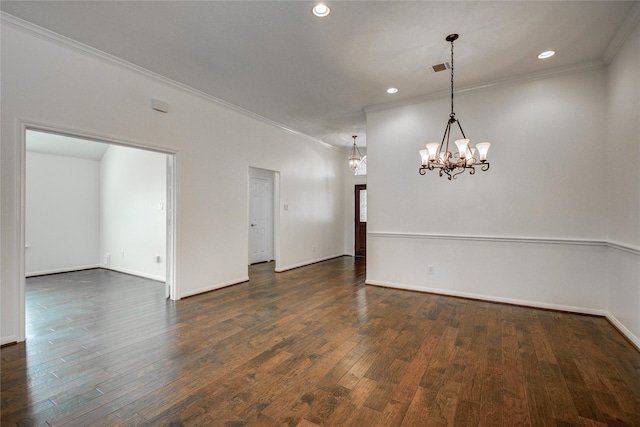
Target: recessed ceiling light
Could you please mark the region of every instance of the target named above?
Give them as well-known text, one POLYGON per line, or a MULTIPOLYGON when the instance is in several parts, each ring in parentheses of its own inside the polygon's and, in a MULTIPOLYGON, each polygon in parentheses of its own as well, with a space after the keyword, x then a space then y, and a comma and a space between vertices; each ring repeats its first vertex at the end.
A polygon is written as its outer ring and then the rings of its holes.
POLYGON ((555 54, 555 51, 549 50, 547 51, 545 51, 539 54, 538 57, 540 59, 544 59, 549 58, 555 54))
POLYGON ((326 5, 322 3, 320 3, 313 7, 312 12, 315 16, 320 17, 325 17, 329 15, 330 13, 330 8, 326 5))
POLYGON ((392 94, 394 94, 398 92, 398 89, 394 87, 392 87, 387 89, 387 93, 392 94))

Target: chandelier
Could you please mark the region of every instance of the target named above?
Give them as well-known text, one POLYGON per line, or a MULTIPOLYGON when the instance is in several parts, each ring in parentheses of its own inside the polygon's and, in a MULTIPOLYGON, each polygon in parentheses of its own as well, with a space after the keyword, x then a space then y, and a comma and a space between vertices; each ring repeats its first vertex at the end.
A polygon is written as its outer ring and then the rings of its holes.
POLYGON ((353 145, 351 149, 350 155, 348 159, 349 167, 355 172, 357 169, 362 158, 361 154, 356 144, 356 140, 357 136, 353 134, 353 145))
POLYGON ((422 165, 419 170, 420 175, 425 175, 427 170, 432 171, 438 169, 440 178, 445 174, 449 180, 455 179, 458 175, 468 170, 470 174, 475 174, 477 166, 483 171, 489 170, 489 162, 487 162, 487 153, 491 144, 488 142, 481 142, 477 144, 475 148, 470 147, 470 140, 466 138, 461 126, 460 121, 455 117, 454 106, 454 41, 458 39, 459 34, 451 34, 446 37, 446 41, 451 43, 451 113, 441 143, 431 142, 426 144, 426 149, 420 150, 422 165), (451 126, 457 124, 463 138, 454 141, 458 151, 453 154, 449 149, 449 144, 451 133, 451 126))

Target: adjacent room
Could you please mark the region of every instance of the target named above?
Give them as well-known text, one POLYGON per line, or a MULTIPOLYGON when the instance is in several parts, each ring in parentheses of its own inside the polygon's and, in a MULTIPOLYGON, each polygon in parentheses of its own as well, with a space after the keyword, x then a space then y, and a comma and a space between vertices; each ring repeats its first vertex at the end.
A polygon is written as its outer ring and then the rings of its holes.
POLYGON ((167 154, 38 131, 26 130, 25 189, 25 273, 27 277, 102 267, 151 279, 164 283, 167 233, 167 154))
POLYGON ((299 426, 640 425, 640 167, 640 2, 436 1, 257 1, 141 2, 8 0, 1 3, 0 279, 1 411, 2 425, 284 425, 299 426))

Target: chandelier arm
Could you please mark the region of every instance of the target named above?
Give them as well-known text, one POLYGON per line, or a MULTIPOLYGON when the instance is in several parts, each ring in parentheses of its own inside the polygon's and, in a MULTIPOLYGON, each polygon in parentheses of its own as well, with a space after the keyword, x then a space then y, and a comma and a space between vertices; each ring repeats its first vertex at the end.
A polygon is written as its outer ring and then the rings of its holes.
POLYGON ((444 143, 447 136, 450 131, 451 122, 449 120, 447 124, 448 125, 446 125, 442 140, 440 145, 439 150, 440 152, 444 147, 444 143))
POLYGON ((449 120, 443 139, 443 144, 442 142, 441 146, 443 145, 445 141, 445 136, 446 138, 446 146, 444 146, 445 149, 444 154, 445 152, 444 158, 445 162, 447 159, 447 155, 445 154, 449 152, 449 145, 451 130, 450 130, 452 122, 452 120, 449 120))
POLYGON ((464 138, 466 139, 466 137, 462 128, 461 125, 460 121, 457 119, 456 118, 456 123, 457 123, 463 137, 464 138))

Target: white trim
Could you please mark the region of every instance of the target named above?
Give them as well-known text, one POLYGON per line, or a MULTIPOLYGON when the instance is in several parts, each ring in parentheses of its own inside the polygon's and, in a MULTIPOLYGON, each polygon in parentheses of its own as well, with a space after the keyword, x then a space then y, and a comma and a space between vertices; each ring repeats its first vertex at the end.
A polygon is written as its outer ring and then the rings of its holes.
POLYGON ((640 250, 639 248, 630 246, 615 242, 607 242, 608 247, 612 249, 614 249, 632 254, 638 256, 640 256, 640 250))
POLYGON ((8 335, 10 336, 2 337, 0 340, 0 346, 3 346, 9 344, 13 344, 19 342, 15 335, 8 335))
POLYGON ((115 267, 110 266, 108 267, 103 266, 102 269, 108 270, 129 275, 148 279, 164 283, 166 280, 166 278, 162 276, 149 274, 127 269, 115 267))
POLYGON ((18 123, 25 126, 25 130, 33 130, 45 133, 52 133, 57 135, 66 136, 77 139, 83 139, 113 145, 126 147, 156 152, 171 155, 176 155, 179 151, 172 147, 161 147, 149 145, 115 136, 103 135, 99 135, 94 133, 82 131, 75 129, 42 122, 38 122, 25 119, 18 119, 18 123))
POLYGON ((189 291, 181 295, 182 298, 184 298, 211 291, 219 289, 226 287, 235 285, 249 281, 249 277, 245 276, 240 278, 208 286, 194 290, 189 291))
POLYGON ((407 233, 385 232, 369 232, 367 237, 400 238, 425 239, 444 240, 484 241, 487 242, 513 243, 559 244, 566 245, 601 246, 607 246, 607 242, 594 240, 569 239, 547 238, 521 237, 502 237, 480 236, 458 235, 431 234, 427 233, 407 233))
POLYGON ((281 176, 279 171, 274 171, 274 210, 273 214, 274 222, 274 247, 275 271, 279 270, 281 259, 281 197, 280 190, 281 176))
POLYGON ((283 267, 277 268, 273 271, 278 272, 282 272, 293 269, 305 266, 324 261, 344 256, 349 256, 345 254, 336 254, 338 255, 333 255, 325 257, 315 259, 283 267))
POLYGON ((640 2, 636 2, 632 7, 630 11, 615 35, 614 36, 607 47, 604 53, 603 58, 604 63, 608 65, 613 59, 629 37, 635 28, 640 22, 640 2))
MULTIPOLYGON (((468 86, 458 89, 453 93, 458 94, 468 92, 473 92, 490 88, 500 87, 520 83, 527 82, 555 77, 600 69, 605 67, 605 63, 601 61, 597 60, 580 64, 557 68, 540 72, 526 74, 518 76, 510 77, 480 84, 468 86)), ((363 108, 366 113, 379 111, 418 104, 444 98, 450 95, 450 91, 441 91, 405 99, 401 101, 368 106, 363 108)))
POLYGON ((556 238, 515 237, 469 236, 471 235, 447 235, 441 234, 419 233, 378 232, 368 232, 367 236, 373 238, 394 238, 417 239, 446 240, 479 241, 498 243, 518 243, 541 244, 575 245, 584 246, 599 246, 618 250, 640 256, 640 248, 627 245, 620 243, 601 240, 572 239, 556 238))
POLYGON ((449 290, 401 284, 390 282, 367 280, 364 283, 368 285, 392 288, 413 291, 465 298, 497 303, 503 303, 529 307, 579 313, 606 317, 609 313, 604 310, 564 305, 517 299, 498 297, 480 294, 453 291, 449 290))
POLYGON ((18 285, 17 293, 17 317, 16 321, 17 335, 17 341, 20 342, 26 340, 26 260, 25 247, 26 249, 26 220, 25 216, 26 208, 26 131, 28 127, 26 123, 17 119, 15 128, 17 133, 14 142, 16 146, 17 159, 16 170, 17 186, 15 220, 17 227, 15 227, 16 238, 18 253, 16 254, 17 272, 18 277, 15 278, 14 283, 18 285))
POLYGON ((627 328, 614 316, 612 314, 607 312, 606 317, 626 338, 634 344, 636 348, 640 351, 640 338, 635 336, 631 331, 627 328))
POLYGON ((168 85, 222 106, 239 113, 292 134, 302 137, 319 144, 327 148, 334 149, 338 148, 304 133, 230 103, 226 101, 176 81, 94 48, 9 14, 0 11, 2 25, 7 25, 41 39, 53 42, 64 47, 70 48, 77 52, 132 71, 151 79, 168 85))
POLYGON ((33 277, 45 275, 64 273, 91 269, 102 268, 101 264, 97 264, 93 265, 89 265, 72 267, 47 270, 26 273, 24 277, 33 277))
POLYGON ((169 298, 172 300, 179 300, 180 290, 180 283, 178 279, 178 275, 179 263, 178 258, 180 241, 177 239, 180 208, 179 210, 178 177, 179 154, 176 150, 173 154, 168 154, 167 164, 168 168, 167 172, 168 176, 167 189, 167 222, 169 223, 166 232, 166 285, 168 288, 169 298))

